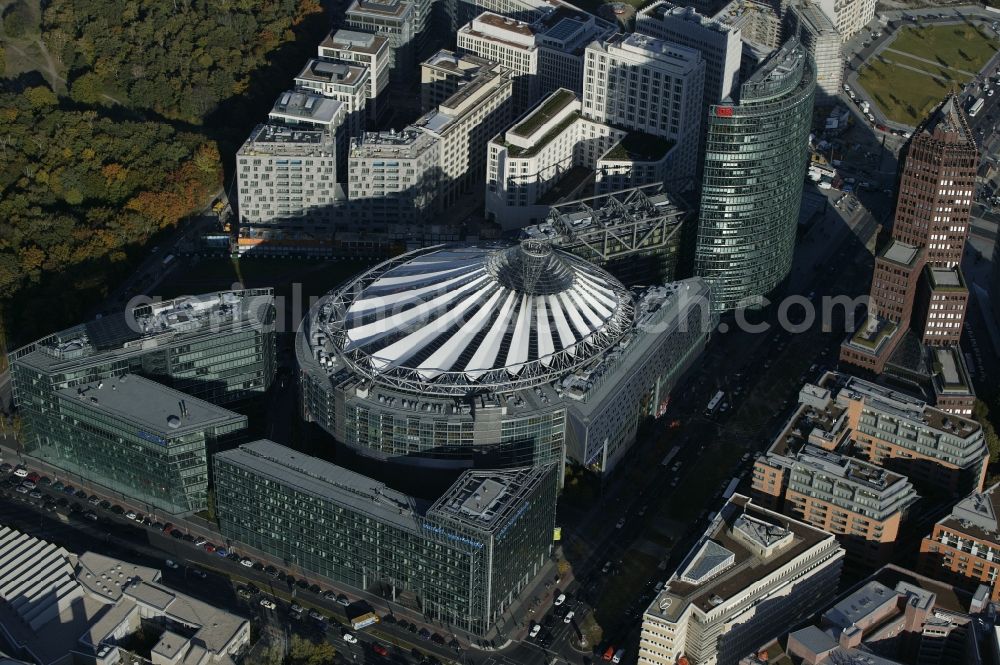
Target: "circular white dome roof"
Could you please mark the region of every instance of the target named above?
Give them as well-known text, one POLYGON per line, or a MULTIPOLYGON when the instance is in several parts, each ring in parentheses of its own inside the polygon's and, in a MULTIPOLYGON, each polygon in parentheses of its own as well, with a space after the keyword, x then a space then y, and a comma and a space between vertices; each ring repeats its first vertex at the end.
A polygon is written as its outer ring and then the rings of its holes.
POLYGON ((336 294, 325 328, 337 351, 351 367, 379 382, 436 394, 461 394, 478 388, 494 390, 516 389, 548 381, 597 356, 615 343, 632 325, 633 307, 631 294, 609 273, 573 255, 555 250, 543 241, 528 240, 518 245, 494 247, 466 246, 433 248, 407 254, 368 271, 336 294))

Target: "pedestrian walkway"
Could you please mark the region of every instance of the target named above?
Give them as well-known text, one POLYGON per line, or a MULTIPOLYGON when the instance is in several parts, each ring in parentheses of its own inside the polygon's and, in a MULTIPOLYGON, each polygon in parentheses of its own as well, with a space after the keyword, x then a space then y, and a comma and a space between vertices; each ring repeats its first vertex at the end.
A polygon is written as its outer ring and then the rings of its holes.
POLYGON ((953 71, 961 73, 970 77, 975 77, 977 74, 935 61, 907 52, 894 49, 890 47, 886 47, 884 51, 895 53, 915 60, 921 61, 936 67, 943 69, 949 69, 953 71))

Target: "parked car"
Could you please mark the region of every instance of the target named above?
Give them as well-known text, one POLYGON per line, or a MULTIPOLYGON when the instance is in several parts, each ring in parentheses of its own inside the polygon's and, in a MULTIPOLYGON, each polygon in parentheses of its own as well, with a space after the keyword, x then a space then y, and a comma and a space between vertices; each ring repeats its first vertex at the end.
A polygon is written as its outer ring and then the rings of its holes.
POLYGON ((88 500, 88 502, 92 505, 96 506, 100 504, 101 503, 101 499, 96 495, 91 495, 88 500))
POLYGON ((250 559, 248 558, 244 558, 240 560, 241 565, 246 566, 244 567, 252 568, 254 564, 254 562, 250 559))
POLYGON ((336 601, 340 604, 344 606, 349 606, 351 603, 350 599, 344 594, 338 594, 336 597, 336 601))
POLYGON ((202 547, 206 552, 211 553, 216 552, 217 550, 216 546, 215 546, 211 543, 205 543, 202 547))
POLYGON ((165 565, 169 568, 174 570, 179 569, 179 564, 170 559, 166 559, 165 561, 165 565))
POLYGON ((170 535, 175 538, 177 539, 181 539, 182 538, 184 534, 178 529, 174 529, 170 531, 170 535))
POLYGON ((575 615, 574 611, 570 610, 565 616, 563 620, 563 622, 567 624, 571 623, 575 615))
POLYGON ((276 606, 274 602, 266 598, 262 598, 260 601, 260 605, 266 609, 271 610, 275 610, 276 606))
POLYGON ((358 639, 354 635, 346 631, 343 635, 343 640, 350 644, 358 644, 358 639))
POLYGON ((134 520, 136 517, 136 513, 132 511, 127 511, 129 512, 125 513, 125 517, 130 520, 134 520))
POLYGON ((208 575, 205 571, 199 568, 191 568, 190 571, 191 573, 200 579, 207 579, 208 575))
POLYGON ((243 587, 239 587, 237 590, 237 593, 241 598, 248 599, 252 597, 252 595, 248 588, 243 587))
POLYGON ((220 548, 215 549, 215 554, 216 554, 221 557, 228 557, 229 553, 225 548, 220 548))
POLYGON ((91 510, 84 513, 84 517, 89 520, 93 521, 97 521, 98 517, 96 513, 95 512, 91 510))
POLYGON ((28 476, 29 472, 23 465, 18 465, 14 470, 14 475, 20 478, 24 478, 28 476))
POLYGON ((555 606, 559 606, 563 604, 566 600, 566 595, 563 593, 559 593, 556 597, 553 604, 555 606))
POLYGON ((373 644, 372 647, 373 652, 380 656, 388 656, 388 650, 383 645, 379 644, 373 644))

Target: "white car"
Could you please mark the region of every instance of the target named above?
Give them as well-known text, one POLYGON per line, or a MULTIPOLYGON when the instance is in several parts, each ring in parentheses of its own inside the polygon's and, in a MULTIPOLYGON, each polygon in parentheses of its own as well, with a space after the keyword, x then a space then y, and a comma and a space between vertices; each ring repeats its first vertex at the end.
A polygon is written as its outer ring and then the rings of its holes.
POLYGON ((555 605, 553 606, 558 606, 562 605, 565 601, 566 600, 566 596, 564 593, 560 593, 555 599, 553 604, 555 605))
POLYGON ((574 611, 570 611, 565 615, 564 619, 564 623, 567 624, 571 623, 575 615, 574 611))
POLYGON ((126 519, 135 520, 137 516, 135 512, 131 511, 130 511, 125 514, 126 519))
POLYGON ((275 603, 268 599, 264 598, 260 600, 260 605, 266 609, 271 610, 277 609, 275 603))
POLYGON ((248 558, 244 558, 239 562, 244 566, 250 568, 252 568, 254 564, 252 560, 248 558))
POLYGON ((352 633, 346 633, 342 636, 344 641, 350 644, 357 644, 358 640, 352 633))
POLYGON ((620 529, 624 526, 626 521, 624 517, 622 517, 617 521, 616 525, 616 529, 620 529))
POLYGON ((166 561, 165 559, 165 564, 168 568, 173 569, 179 569, 179 564, 178 564, 172 560, 168 559, 166 561))
POLYGON ((27 469, 23 467, 19 467, 14 470, 13 474, 17 477, 22 478, 27 477, 28 473, 27 469))
POLYGON ((529 638, 534 638, 538 636, 541 631, 542 626, 540 624, 536 624, 532 626, 532 627, 529 633, 529 638))

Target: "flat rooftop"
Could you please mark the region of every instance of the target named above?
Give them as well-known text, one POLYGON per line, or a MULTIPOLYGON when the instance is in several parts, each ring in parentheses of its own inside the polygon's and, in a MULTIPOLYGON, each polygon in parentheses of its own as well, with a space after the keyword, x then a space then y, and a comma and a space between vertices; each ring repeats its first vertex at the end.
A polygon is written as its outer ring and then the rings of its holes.
POLYGON ((381 482, 332 463, 299 452, 268 440, 259 440, 216 455, 214 460, 246 469, 259 476, 270 479, 277 483, 375 518, 412 533, 420 533, 419 517, 426 511, 426 502, 393 489, 381 482))
POLYGON ((345 105, 341 101, 320 95, 296 91, 288 91, 281 94, 275 102, 269 115, 270 119, 281 120, 288 120, 312 123, 319 125, 330 125, 345 105))
POLYGON ((535 32, 530 24, 490 12, 485 12, 479 16, 474 20, 496 30, 509 32, 528 37, 534 36, 535 32))
POLYGON ((322 47, 369 54, 376 54, 386 48, 388 40, 386 36, 345 29, 339 29, 326 37, 320 45, 322 47))
POLYGON ((436 501, 427 513, 427 517, 443 517, 466 524, 478 530, 492 532, 511 524, 526 505, 525 500, 543 482, 551 477, 552 469, 522 468, 524 469, 482 471, 472 470, 465 471, 453 485, 436 501))
POLYGON ((398 0, 355 0, 345 12, 348 17, 352 14, 365 14, 397 18, 404 20, 406 16, 412 13, 413 6, 408 2, 401 2, 398 0))
POLYGON ((139 306, 130 311, 102 317, 51 335, 19 349, 12 354, 12 360, 46 371, 52 371, 62 367, 84 365, 89 361, 141 351, 145 340, 163 335, 173 337, 198 333, 210 334, 246 325, 262 328, 269 319, 274 300, 272 289, 266 288, 241 291, 222 291, 193 296, 186 296, 139 306))
POLYGON ((912 266, 919 253, 919 248, 901 241, 895 240, 883 251, 883 257, 888 260, 903 266, 912 266))
POLYGON ((577 99, 575 93, 566 89, 560 89, 554 92, 518 123, 508 131, 513 134, 525 138, 529 138, 541 127, 547 122, 555 117, 577 99))
POLYGON ((927 267, 927 270, 932 286, 935 290, 950 291, 966 291, 967 289, 965 281, 960 268, 927 267))
POLYGON ((363 66, 338 62, 333 62, 311 58, 296 78, 301 80, 314 81, 349 86, 355 86, 367 75, 367 68, 363 66))
POLYGON ((733 27, 718 20, 703 15, 693 6, 677 6, 665 0, 661 0, 645 7, 639 11, 640 15, 655 17, 661 19, 673 19, 688 22, 705 29, 715 31, 725 35, 736 30, 733 27))
POLYGON ((122 419, 134 424, 150 436, 151 442, 166 445, 166 439, 172 439, 212 427, 245 422, 247 417, 209 403, 137 375, 127 374, 120 377, 97 381, 59 390, 59 398, 84 403, 88 409, 122 419))
POLYGON ((705 533, 678 570, 646 610, 648 614, 667 621, 677 621, 690 604, 707 613, 742 592, 764 577, 773 573, 826 540, 832 540, 833 536, 821 530, 753 504, 747 497, 735 495, 722 508, 705 533), (711 555, 712 560, 701 567, 706 576, 698 583, 684 581, 679 575, 700 564, 699 555, 711 555), (750 547, 751 541, 755 547, 770 548, 770 556, 758 557, 750 547), (709 540, 715 545, 709 548, 704 547, 709 540), (719 563, 712 567, 708 563, 719 563))
POLYGON ((975 492, 958 502, 954 507, 949 515, 938 522, 949 530, 954 532, 963 533, 983 541, 1000 544, 1000 495, 998 485, 994 485, 981 492, 975 492))
POLYGON ((364 158, 400 158, 411 159, 415 158, 434 145, 436 138, 424 132, 412 129, 408 129, 400 131, 367 132, 361 137, 352 138, 350 153, 351 157, 364 158))

